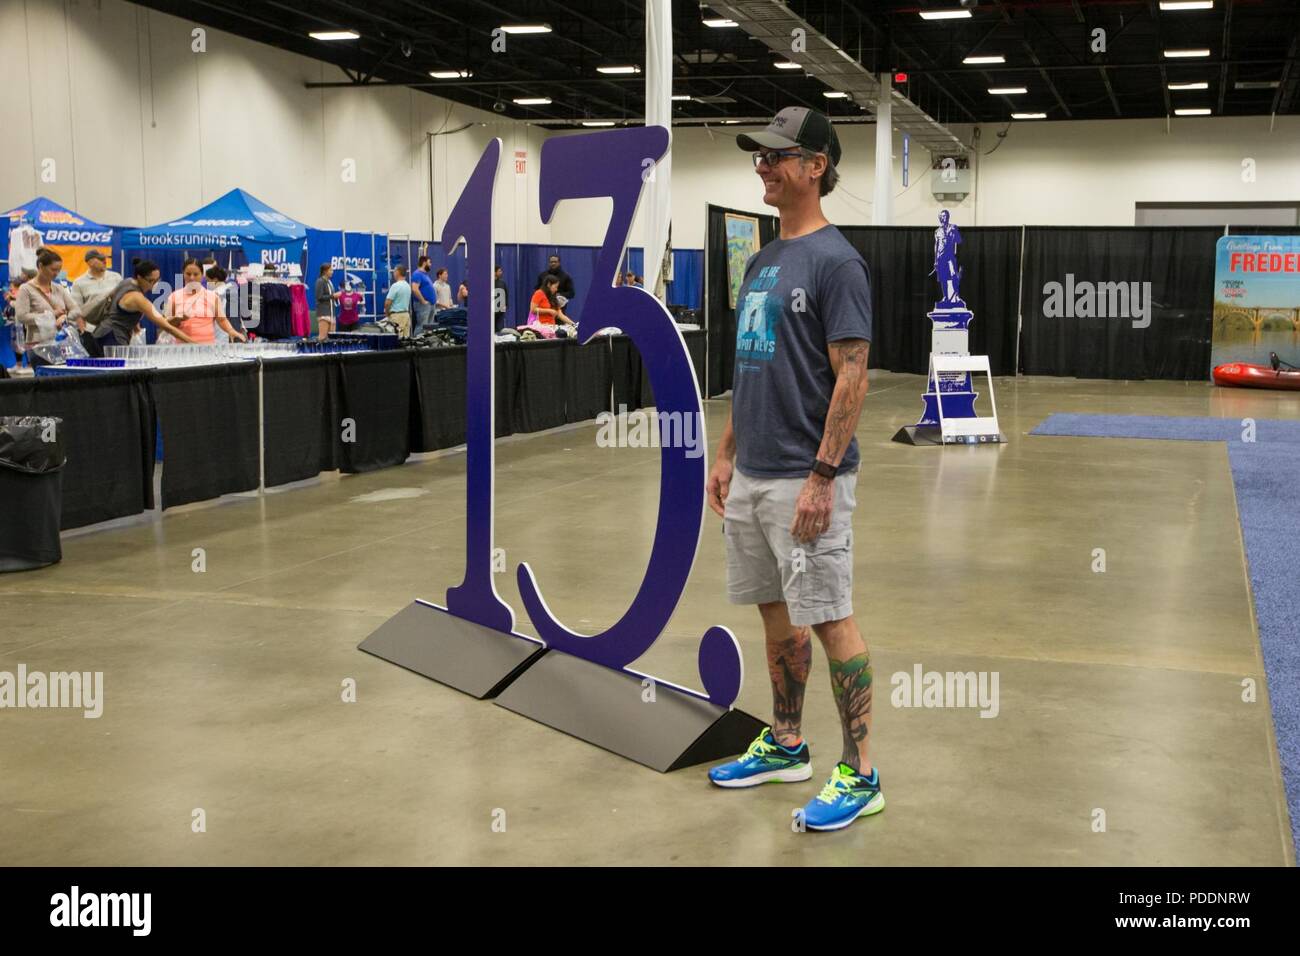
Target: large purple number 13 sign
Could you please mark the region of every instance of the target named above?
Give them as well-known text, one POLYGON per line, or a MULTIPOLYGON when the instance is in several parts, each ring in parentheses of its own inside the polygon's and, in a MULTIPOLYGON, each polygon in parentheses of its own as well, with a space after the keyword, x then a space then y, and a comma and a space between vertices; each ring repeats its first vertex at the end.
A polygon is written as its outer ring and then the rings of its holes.
MULTIPOLYGON (((665 127, 653 126, 550 139, 541 149, 540 190, 541 220, 549 222, 557 204, 565 199, 612 198, 613 210, 583 309, 584 348, 603 326, 616 326, 633 339, 650 377, 660 422, 692 420, 703 428, 700 392, 684 339, 662 303, 642 289, 612 285, 641 195, 644 178, 668 149, 669 133, 665 127)), ((470 281, 467 384, 467 515, 466 565, 463 583, 447 591, 447 610, 454 615, 509 634, 514 631, 515 613, 496 591, 492 570, 494 511, 494 363, 492 203, 502 141, 495 139, 487 146, 445 225, 443 247, 449 254, 464 240, 470 281)), ((582 636, 557 620, 549 610, 530 565, 518 566, 518 585, 529 617, 546 647, 642 677, 627 667, 644 653, 664 630, 684 590, 698 546, 703 519, 706 460, 661 430, 661 474, 657 524, 648 566, 634 600, 619 620, 598 635, 582 636)), ((731 631, 717 625, 705 631, 699 646, 699 671, 705 698, 721 707, 731 707, 741 687, 742 669, 739 648, 731 631)), ((592 561, 578 568, 577 580, 585 587, 601 591, 609 570, 592 561)))

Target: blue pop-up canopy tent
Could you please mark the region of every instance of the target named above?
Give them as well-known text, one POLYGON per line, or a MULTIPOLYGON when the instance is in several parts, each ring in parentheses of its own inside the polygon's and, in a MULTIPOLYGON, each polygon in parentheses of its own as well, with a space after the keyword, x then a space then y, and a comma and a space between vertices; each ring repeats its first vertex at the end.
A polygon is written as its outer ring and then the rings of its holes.
POLYGON ((243 190, 236 188, 187 216, 148 227, 124 230, 122 245, 126 249, 182 249, 195 250, 242 249, 249 262, 300 262, 307 231, 306 225, 274 209, 243 190))
MULTIPOLYGON (((43 244, 59 253, 64 262, 66 280, 76 279, 85 269, 84 254, 92 247, 110 256, 110 264, 116 260, 117 245, 114 227, 95 222, 45 197, 36 197, 31 201, 0 214, 7 224, 14 226, 25 223, 35 228, 41 235, 43 244)), ((0 258, 7 253, 8 246, 6 241, 4 253, 0 253, 0 258)))

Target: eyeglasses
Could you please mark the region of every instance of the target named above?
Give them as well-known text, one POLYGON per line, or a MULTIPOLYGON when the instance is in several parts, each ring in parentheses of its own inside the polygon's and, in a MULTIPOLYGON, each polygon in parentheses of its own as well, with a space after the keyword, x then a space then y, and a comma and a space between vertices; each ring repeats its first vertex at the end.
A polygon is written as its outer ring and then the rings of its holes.
POLYGON ((771 168, 775 168, 783 159, 798 157, 802 155, 801 151, 796 149, 778 150, 755 151, 751 156, 756 169, 761 162, 771 168))

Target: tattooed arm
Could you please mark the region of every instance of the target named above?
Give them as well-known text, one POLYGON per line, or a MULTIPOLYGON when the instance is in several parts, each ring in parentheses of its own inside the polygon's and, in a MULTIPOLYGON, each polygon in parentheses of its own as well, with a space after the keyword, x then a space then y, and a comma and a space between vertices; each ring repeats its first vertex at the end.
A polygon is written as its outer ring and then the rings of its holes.
MULTIPOLYGON (((847 339, 829 343, 829 354, 836 381, 826 418, 823 436, 817 458, 838 467, 853 438, 868 389, 867 361, 870 343, 861 339, 847 339)), ((798 500, 791 528, 792 534, 797 541, 811 541, 828 529, 834 500, 833 481, 811 473, 806 480, 798 500)))

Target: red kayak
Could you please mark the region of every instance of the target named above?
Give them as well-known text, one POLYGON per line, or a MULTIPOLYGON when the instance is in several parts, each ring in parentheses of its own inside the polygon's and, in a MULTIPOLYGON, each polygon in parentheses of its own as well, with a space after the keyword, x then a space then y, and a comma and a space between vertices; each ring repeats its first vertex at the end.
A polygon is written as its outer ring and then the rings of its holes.
POLYGON ((1253 364, 1229 363, 1213 368, 1213 380, 1216 385, 1238 387, 1300 390, 1300 369, 1276 367, 1253 364))

